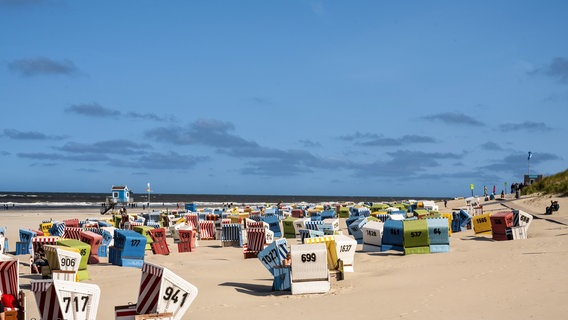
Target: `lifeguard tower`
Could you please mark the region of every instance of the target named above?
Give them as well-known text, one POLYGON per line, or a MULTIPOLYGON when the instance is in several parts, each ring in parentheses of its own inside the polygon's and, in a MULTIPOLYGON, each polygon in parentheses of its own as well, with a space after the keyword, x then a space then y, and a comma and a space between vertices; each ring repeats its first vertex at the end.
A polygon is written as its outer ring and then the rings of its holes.
POLYGON ((133 195, 126 185, 124 186, 112 186, 111 191, 111 196, 107 196, 104 206, 101 207, 101 214, 105 214, 110 211, 111 211, 118 205, 128 206, 134 202, 133 195))

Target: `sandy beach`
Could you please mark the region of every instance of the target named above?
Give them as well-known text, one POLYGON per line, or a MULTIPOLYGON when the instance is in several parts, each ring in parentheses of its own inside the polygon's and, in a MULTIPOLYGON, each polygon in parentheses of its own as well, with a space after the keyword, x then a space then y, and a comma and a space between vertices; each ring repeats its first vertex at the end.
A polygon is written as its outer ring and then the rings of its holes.
MULTIPOLYGON (((475 235, 473 229, 451 234, 450 253, 404 255, 398 252, 362 252, 360 244, 355 255, 354 273, 346 273, 344 280, 332 283, 331 292, 324 294, 293 295, 289 292, 271 292, 272 277, 258 259, 243 259, 242 248, 222 247, 220 240, 199 241, 199 246, 195 252, 179 254, 172 238, 168 238, 171 254, 165 256, 146 251, 145 260, 168 268, 197 287, 200 292, 183 319, 246 319, 256 317, 275 319, 305 318, 310 319, 372 318, 390 319, 560 319, 568 315, 568 272, 568 198, 526 196, 519 199, 481 201, 485 212, 497 212, 515 208, 535 215, 526 240, 494 241, 490 235, 475 235), (551 215, 544 215, 544 210, 552 199, 559 200, 560 210, 551 215)), ((114 306, 137 302, 141 273, 140 269, 110 265, 105 257, 101 263, 88 266, 91 279, 84 282, 96 284, 102 289, 97 319, 114 319, 114 306)), ((37 228, 44 219, 62 220, 72 218, 100 218, 99 210, 95 209, 19 210, 4 210, 0 212, 0 226, 6 226, 11 251, 15 250, 19 228, 37 228)), ((40 319, 39 314, 29 282, 42 276, 30 274, 29 255, 20 255, 20 285, 27 293, 27 319, 40 319)), ((465 207, 465 201, 461 199, 438 204, 442 213, 465 207)), ((142 208, 128 211, 132 213, 142 213, 142 208)))

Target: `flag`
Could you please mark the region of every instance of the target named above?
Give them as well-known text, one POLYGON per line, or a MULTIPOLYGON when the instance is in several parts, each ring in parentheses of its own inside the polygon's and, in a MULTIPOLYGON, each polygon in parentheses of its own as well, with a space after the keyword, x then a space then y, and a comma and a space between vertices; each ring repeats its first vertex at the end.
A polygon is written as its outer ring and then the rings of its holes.
POLYGON ((528 159, 529 161, 532 157, 532 152, 529 151, 528 154, 528 159))
POLYGON ((150 182, 148 182, 147 185, 147 192, 150 192, 150 182))

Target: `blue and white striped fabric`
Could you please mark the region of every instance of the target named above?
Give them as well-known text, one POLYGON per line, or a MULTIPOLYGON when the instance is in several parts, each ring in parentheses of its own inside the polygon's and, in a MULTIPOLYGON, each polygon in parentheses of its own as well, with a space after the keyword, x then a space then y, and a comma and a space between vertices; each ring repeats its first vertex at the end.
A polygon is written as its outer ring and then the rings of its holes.
POLYGON ((221 240, 224 242, 233 242, 237 245, 241 247, 242 247, 242 228, 241 224, 235 223, 230 223, 226 224, 222 224, 221 229, 221 240))
POLYGON ((55 236, 63 237, 65 227, 65 223, 61 222, 53 222, 53 224, 49 231, 50 235, 55 236))
POLYGON ((304 245, 304 241, 306 238, 310 238, 310 233, 308 229, 298 229, 302 245, 303 243, 304 245))
POLYGON ((309 230, 318 230, 318 225, 322 225, 323 223, 323 221, 319 220, 321 221, 305 221, 305 228, 309 230))
POLYGON ((274 232, 274 236, 279 238, 283 236, 282 235, 279 218, 275 215, 270 215, 272 216, 265 216, 264 223, 268 223, 270 231, 274 232))
POLYGON ((159 228, 161 227, 159 222, 152 221, 148 221, 147 220, 146 225, 154 228, 159 228))

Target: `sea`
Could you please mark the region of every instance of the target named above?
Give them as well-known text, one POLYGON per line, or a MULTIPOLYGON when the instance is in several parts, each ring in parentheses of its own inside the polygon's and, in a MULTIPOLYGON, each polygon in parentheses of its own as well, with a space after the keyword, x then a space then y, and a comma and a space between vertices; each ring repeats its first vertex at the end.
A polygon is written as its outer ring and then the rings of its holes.
MULTIPOLYGON (((301 203, 351 202, 358 203, 392 202, 412 199, 419 200, 441 200, 445 198, 426 197, 368 196, 319 196, 297 195, 240 195, 218 194, 168 194, 152 193, 148 195, 134 195, 134 202, 138 207, 147 204, 166 206, 176 206, 188 203, 194 203, 200 207, 215 207, 227 204, 236 205, 252 205, 284 203, 282 204, 301 203)), ((32 208, 36 209, 63 208, 79 208, 100 207, 111 194, 107 193, 48 192, 0 192, 0 208, 13 209, 32 208)))

